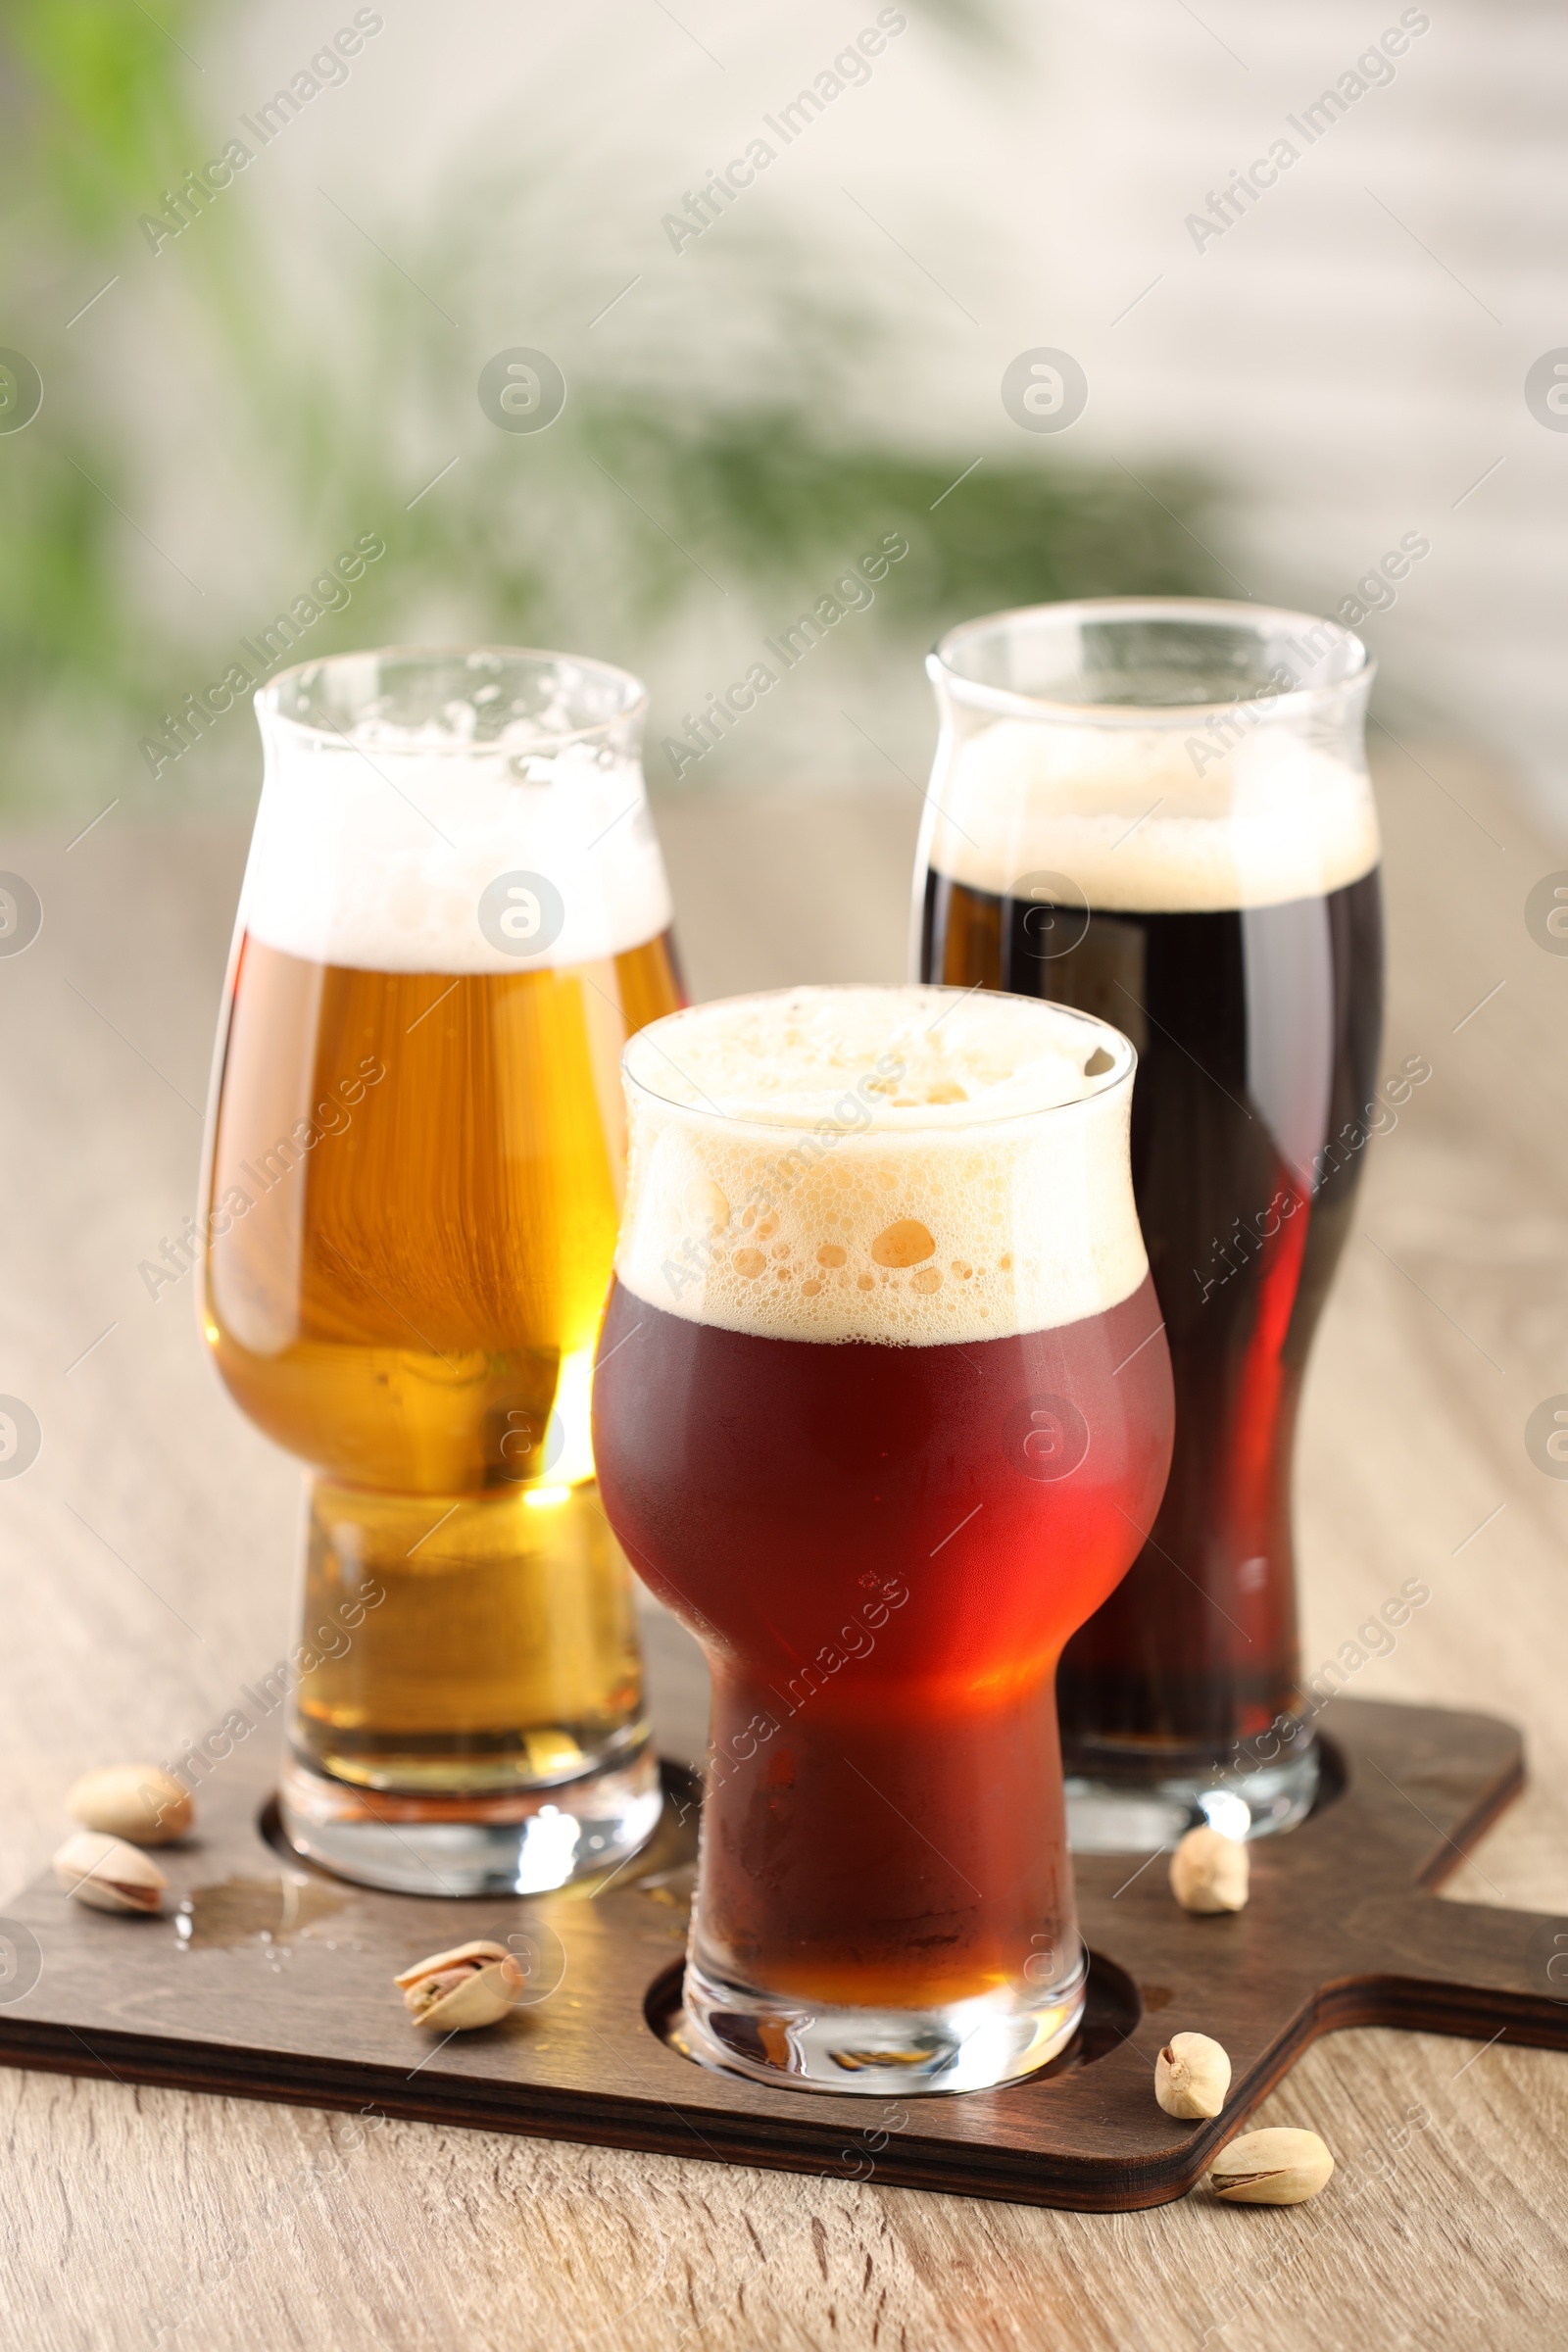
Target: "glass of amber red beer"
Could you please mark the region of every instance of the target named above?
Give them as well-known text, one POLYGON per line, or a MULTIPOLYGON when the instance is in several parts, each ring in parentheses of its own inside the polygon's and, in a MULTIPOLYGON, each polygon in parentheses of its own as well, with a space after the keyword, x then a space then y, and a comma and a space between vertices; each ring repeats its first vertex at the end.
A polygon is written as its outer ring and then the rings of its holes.
POLYGON ((630 1119, 629 1189, 595 1376, 594 1442, 604 1505, 634 1567, 704 1643, 713 1674, 711 1746, 685 1999, 693 2054, 766 2081, 842 2092, 984 2088, 1036 2071, 1067 2042, 1082 2012, 1086 1973, 1066 1850, 1054 1681, 1061 1646, 1128 1568, 1158 1506, 1171 1450, 1172 1403, 1167 1354, 1132 1199, 1127 1148, 1134 1050, 1094 1017, 1016 998, 916 987, 807 989, 709 1005, 653 1022, 623 1055, 630 1119))

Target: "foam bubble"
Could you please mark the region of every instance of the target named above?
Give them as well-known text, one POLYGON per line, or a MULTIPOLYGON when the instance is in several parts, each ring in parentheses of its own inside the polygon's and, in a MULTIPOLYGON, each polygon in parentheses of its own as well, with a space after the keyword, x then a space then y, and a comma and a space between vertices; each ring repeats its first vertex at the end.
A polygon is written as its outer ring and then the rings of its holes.
POLYGON ((585 741, 542 748, 536 731, 517 724, 491 740, 457 744, 439 729, 400 729, 381 721, 327 740, 262 709, 269 765, 241 903, 241 922, 253 936, 302 957, 369 969, 465 974, 576 964, 627 952, 664 931, 672 918, 668 890, 639 765, 627 754, 585 741), (542 874, 560 895, 560 934, 527 960, 508 955, 480 926, 480 897, 501 874, 542 874))
POLYGON ((1262 721, 1223 749, 1200 726, 1155 727, 1004 719, 962 744, 941 790, 928 859, 945 876, 992 894, 1012 895, 1019 878, 1042 872, 1067 875, 1092 908, 1128 911, 1199 911, 1259 906, 1331 892, 1362 877, 1381 855, 1376 810, 1367 774, 1284 723, 1262 721))
POLYGON ((626 1047, 631 1161, 615 1269, 624 1288, 662 1309, 733 1331, 808 1341, 958 1344, 1059 1326, 1107 1309, 1136 1290, 1148 1267, 1132 1198, 1127 1140, 1134 1054, 1117 1031, 1061 1006, 993 993, 904 987, 805 989, 701 1006, 650 1025, 626 1047))

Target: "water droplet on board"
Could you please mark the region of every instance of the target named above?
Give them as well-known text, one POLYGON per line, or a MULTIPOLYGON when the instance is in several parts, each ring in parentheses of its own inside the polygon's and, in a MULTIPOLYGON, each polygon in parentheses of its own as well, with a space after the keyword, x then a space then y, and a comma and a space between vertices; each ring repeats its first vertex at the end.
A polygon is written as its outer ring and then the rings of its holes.
POLYGON ((176 1934, 189 1948, 236 1948, 250 1941, 280 1949, 317 1921, 343 1909, 355 1897, 316 1881, 285 1874, 268 1879, 238 1875, 195 1889, 174 1922, 176 1934))

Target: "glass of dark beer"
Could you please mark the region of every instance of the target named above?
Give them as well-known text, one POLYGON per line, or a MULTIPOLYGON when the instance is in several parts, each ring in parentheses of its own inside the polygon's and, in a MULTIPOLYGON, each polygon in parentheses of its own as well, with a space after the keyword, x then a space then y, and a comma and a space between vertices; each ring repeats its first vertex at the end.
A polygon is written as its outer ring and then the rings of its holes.
POLYGON ((1122 1576, 1157 1505, 1167 1468, 1172 1409, 1166 1350, 1133 1204, 1126 1146, 1134 1055, 1124 1036, 1087 1015, 1009 998, 909 987, 808 989, 708 1005, 650 1025, 624 1054, 631 1139, 627 1204, 595 1372, 593 1438, 605 1508, 635 1568, 702 1642, 713 1671, 713 1706, 697 1895, 685 1981, 685 2035, 695 2056, 767 2082, 840 2092, 956 2091, 992 2085, 1037 2071, 1071 2037, 1086 1981, 1065 1840, 1054 1681, 1062 1643, 1122 1576))
POLYGON ((1239 1837, 1291 1827, 1311 1806, 1320 1769, 1298 1667, 1290 1477, 1298 1407, 1308 1349, 1346 1235, 1367 1137, 1381 1025, 1382 964, 1378 828, 1362 744, 1371 664, 1361 642, 1332 621, 1228 603, 1117 600, 1022 610, 967 623, 945 637, 929 663, 944 722, 916 879, 914 962, 929 980, 1026 994, 1097 1013, 1127 1029, 1140 1056, 1131 1116, 1133 1185, 1172 1360, 1178 1418, 1165 1499, 1130 1573, 1067 1647, 1057 1684, 1074 1844, 1111 1850, 1156 1844, 1199 1819, 1239 1837))

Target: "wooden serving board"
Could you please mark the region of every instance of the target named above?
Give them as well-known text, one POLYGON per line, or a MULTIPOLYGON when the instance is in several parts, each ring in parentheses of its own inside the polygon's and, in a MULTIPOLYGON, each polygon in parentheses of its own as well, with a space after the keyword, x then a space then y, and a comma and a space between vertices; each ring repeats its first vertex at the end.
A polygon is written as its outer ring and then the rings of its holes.
POLYGON ((678 2050, 680 1968, 697 1815, 690 1776, 666 1767, 666 1812, 653 1845, 605 1889, 526 1899, 428 1900, 351 1888, 278 1851, 266 1779, 237 1754, 202 1791, 200 1838, 161 1854, 172 1890, 163 1919, 107 1917, 68 1900, 48 1874, 10 1901, 0 1931, 14 1963, 0 1981, 0 2063, 453 2124, 1084 2210, 1149 2207, 1182 2196, 1311 2040, 1342 2026, 1383 2024, 1568 2049, 1568 1919, 1437 1901, 1434 1891, 1523 1784, 1521 1738, 1507 1723, 1466 1712, 1340 1700, 1325 1712, 1332 1792, 1298 1832, 1253 1845, 1251 1902, 1242 1915, 1191 1918, 1169 1896, 1164 1862, 1085 1856, 1076 1867, 1083 1931, 1094 1956, 1087 2019, 1073 2046, 1045 2074, 1002 2091, 880 2100, 774 2090, 696 2066, 678 2050), (528 2002, 499 2027, 436 2044, 410 2024, 390 1978, 414 1959, 478 1936, 516 1936, 531 1972, 528 2002), (1152 2093, 1155 2053, 1172 2033, 1211 2033, 1232 2055, 1233 2096, 1220 2119, 1195 2127, 1163 2117, 1152 2093))

